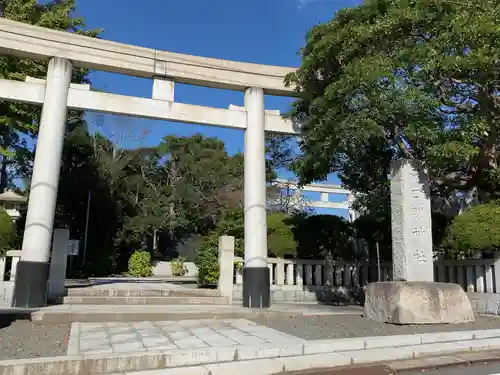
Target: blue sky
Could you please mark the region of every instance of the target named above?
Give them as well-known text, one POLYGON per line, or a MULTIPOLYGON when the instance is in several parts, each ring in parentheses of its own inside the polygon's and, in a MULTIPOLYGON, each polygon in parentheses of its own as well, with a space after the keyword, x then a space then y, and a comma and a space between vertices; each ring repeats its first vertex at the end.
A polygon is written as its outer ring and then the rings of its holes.
MULTIPOLYGON (((88 27, 106 29, 102 35, 104 39, 175 52, 240 61, 274 65, 300 66, 300 57, 296 54, 304 42, 305 32, 316 24, 330 20, 338 9, 357 5, 361 0, 162 0, 125 1, 114 0, 77 0, 77 13, 85 17, 88 27)), ((243 131, 178 123, 111 116, 98 117, 89 116, 90 129, 102 132, 116 140, 121 139, 121 145, 127 147, 139 147, 158 144, 162 137, 170 134, 187 136, 197 133, 216 137, 224 141, 230 154, 243 150, 243 131)), ((175 100, 179 102, 223 108, 227 108, 229 104, 243 105, 243 93, 176 84, 175 91, 175 100)), ((152 80, 92 71, 91 78, 94 87, 115 93, 151 98, 152 80)), ((290 98, 266 96, 265 101, 266 109, 278 109, 284 112, 288 110, 291 102, 290 98)), ((328 181, 337 182, 333 175, 328 181)), ((309 199, 319 199, 315 195, 309 199)))

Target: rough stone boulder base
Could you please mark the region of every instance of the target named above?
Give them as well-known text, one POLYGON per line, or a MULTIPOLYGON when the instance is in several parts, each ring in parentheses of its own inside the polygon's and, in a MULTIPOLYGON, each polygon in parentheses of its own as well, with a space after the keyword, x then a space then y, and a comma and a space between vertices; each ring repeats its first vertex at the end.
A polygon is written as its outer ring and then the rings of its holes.
POLYGON ((365 295, 364 316, 374 321, 398 324, 429 324, 470 322, 475 320, 474 313, 469 300, 463 289, 458 284, 427 282, 412 282, 396 281, 394 282, 380 282, 370 283, 366 288, 365 295))

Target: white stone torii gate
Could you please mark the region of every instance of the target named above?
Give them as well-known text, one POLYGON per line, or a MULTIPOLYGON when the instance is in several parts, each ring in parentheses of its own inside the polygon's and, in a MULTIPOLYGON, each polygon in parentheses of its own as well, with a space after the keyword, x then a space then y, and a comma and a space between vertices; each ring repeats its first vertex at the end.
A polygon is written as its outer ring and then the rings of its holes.
MULTIPOLYGON (((284 86, 284 76, 296 69, 292 68, 238 62, 180 54, 129 45, 48 29, 0 18, 0 54, 49 61, 46 80, 30 79, 25 82, 0 79, 0 99, 43 105, 32 178, 21 260, 18 265, 13 302, 14 307, 40 307, 46 303, 48 265, 59 178, 60 163, 68 108, 180 122, 244 129, 244 162, 245 260, 243 276, 243 307, 270 307, 270 285, 267 264, 266 189, 264 135, 266 131, 288 134, 298 134, 298 126, 290 121, 282 118, 277 111, 266 111, 264 107, 264 95, 297 96, 297 92, 284 86), (71 85, 71 74, 74 67, 111 72, 152 79, 152 99, 142 98, 90 91, 89 85, 71 85), (174 102, 174 82, 245 92, 244 108, 233 106, 223 109, 174 102)), ((392 229, 403 237, 411 232, 413 223, 408 218, 411 212, 405 208, 400 214, 402 224, 392 229)), ((404 264, 399 271, 404 277, 414 265, 407 242, 403 240, 404 264)), ((432 248, 422 242, 425 254, 417 262, 420 268, 432 271, 432 259, 428 263, 428 255, 432 256, 432 248)), ((404 194, 411 189, 407 177, 401 178, 404 194)), ((408 175, 411 168, 401 168, 403 174, 408 175)), ((420 207, 427 213, 427 202, 420 207)), ((423 226, 430 224, 424 215, 423 226)))
POLYGON ((28 208, 28 212, 21 259, 19 263, 13 305, 19 307, 36 307, 45 305, 47 274, 59 177, 59 168, 68 108, 188 123, 235 128, 245 130, 244 169, 245 244, 244 297, 243 305, 249 307, 269 307, 269 274, 267 265, 266 191, 264 145, 265 130, 294 135, 297 131, 292 122, 282 119, 278 111, 264 111, 264 94, 294 96, 296 92, 284 87, 284 76, 295 69, 236 62, 178 54, 117 43, 0 19, 0 53, 49 61, 47 80, 29 79, 25 82, 0 80, 0 98, 43 105, 28 208), (70 82, 73 66, 154 79, 151 99, 109 94, 90 91, 88 85, 74 85, 70 82), (174 102, 174 82, 241 91, 245 92, 244 109, 231 105, 229 109, 212 108, 174 102))
POLYGON ((291 201, 291 205, 298 208, 308 207, 317 208, 340 209, 347 210, 348 212, 349 221, 355 221, 359 214, 353 209, 354 196, 350 191, 343 188, 340 185, 323 183, 313 183, 303 186, 298 186, 296 181, 277 178, 274 185, 282 189, 289 189, 294 191, 294 193, 291 201), (320 200, 307 201, 301 201, 300 198, 302 192, 314 192, 321 193, 320 200), (329 200, 329 194, 336 195, 343 195, 347 196, 345 200, 340 202, 333 202, 329 200))

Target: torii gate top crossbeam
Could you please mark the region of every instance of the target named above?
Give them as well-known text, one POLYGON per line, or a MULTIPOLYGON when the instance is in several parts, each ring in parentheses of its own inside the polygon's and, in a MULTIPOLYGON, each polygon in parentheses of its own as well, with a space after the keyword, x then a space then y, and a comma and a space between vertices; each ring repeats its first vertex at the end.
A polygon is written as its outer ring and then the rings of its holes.
POLYGON ((71 60, 74 66, 95 70, 99 70, 147 78, 166 77, 178 82, 202 86, 242 91, 249 87, 258 87, 263 89, 266 94, 284 96, 296 96, 297 92, 284 86, 284 76, 296 70, 294 68, 247 63, 181 54, 124 44, 40 27, 0 18, 0 54, 5 54, 48 61, 51 57, 59 57, 71 60))

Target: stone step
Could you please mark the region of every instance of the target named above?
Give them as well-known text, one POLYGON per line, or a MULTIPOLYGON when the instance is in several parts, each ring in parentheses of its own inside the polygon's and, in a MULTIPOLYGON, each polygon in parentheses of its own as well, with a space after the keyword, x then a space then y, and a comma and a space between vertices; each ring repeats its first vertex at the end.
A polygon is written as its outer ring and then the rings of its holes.
POLYGON ((75 322, 126 322, 182 320, 193 319, 205 319, 209 317, 214 319, 252 318, 259 317, 289 317, 302 315, 306 313, 303 309, 297 309, 273 307, 266 309, 250 309, 237 305, 119 305, 96 305, 65 304, 44 307, 39 309, 31 314, 32 322, 65 324, 75 322))
POLYGON ((192 304, 201 305, 227 305, 229 302, 227 297, 217 296, 68 296, 57 299, 55 303, 73 304, 96 305, 188 305, 192 304))
POLYGON ((66 295, 68 296, 117 297, 191 297, 204 296, 217 297, 221 295, 217 289, 208 289, 186 288, 172 289, 168 288, 148 289, 133 288, 129 289, 121 288, 104 288, 91 287, 87 288, 71 288, 66 290, 66 295))

